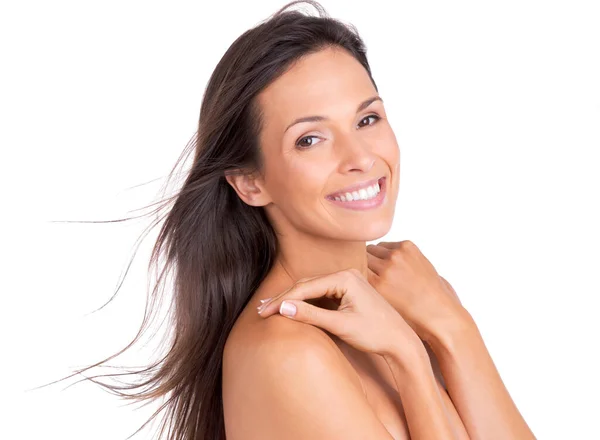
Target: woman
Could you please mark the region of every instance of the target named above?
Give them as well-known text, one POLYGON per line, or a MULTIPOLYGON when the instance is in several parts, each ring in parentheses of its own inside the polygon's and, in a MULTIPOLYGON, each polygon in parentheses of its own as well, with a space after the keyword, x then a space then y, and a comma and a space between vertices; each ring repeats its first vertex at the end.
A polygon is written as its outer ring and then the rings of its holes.
MULTIPOLYGON (((255 97, 258 115, 257 132, 251 137, 262 160, 244 174, 226 177, 242 204, 263 210, 276 235, 274 262, 249 299, 228 338, 223 359, 223 402, 227 439, 307 439, 534 438, 497 376, 492 374, 494 395, 486 396, 487 408, 460 388, 462 378, 452 378, 460 415, 444 388, 439 374, 436 380, 422 337, 440 352, 445 338, 473 328, 467 312, 416 246, 409 242, 365 247, 365 242, 386 235, 392 223, 399 183, 399 148, 368 66, 360 40, 342 25, 319 18, 307 18, 295 13, 279 15, 256 29, 256 42, 250 32, 235 43, 241 47, 248 45, 270 55, 260 63, 279 66, 284 56, 286 69, 263 85, 255 97), (275 297, 260 306, 258 315, 255 306, 269 297, 275 297), (279 315, 292 312, 292 323, 279 315)), ((243 76, 247 65, 256 65, 251 52, 238 73, 243 76)))
POLYGON ((329 18, 319 3, 307 1, 321 12, 318 18, 287 10, 291 3, 235 41, 220 60, 209 81, 202 104, 192 166, 165 219, 151 258, 155 264, 163 254, 166 262, 158 282, 172 269, 174 274, 173 342, 164 358, 140 372, 147 380, 129 387, 104 385, 124 397, 143 400, 167 396, 164 424, 169 439, 311 439, 534 438, 503 385, 472 320, 452 289, 414 245, 408 241, 365 247, 365 242, 384 236, 391 228, 399 184, 400 152, 367 60, 365 46, 353 27, 329 18), (126 394, 122 390, 138 388, 138 393, 126 394))

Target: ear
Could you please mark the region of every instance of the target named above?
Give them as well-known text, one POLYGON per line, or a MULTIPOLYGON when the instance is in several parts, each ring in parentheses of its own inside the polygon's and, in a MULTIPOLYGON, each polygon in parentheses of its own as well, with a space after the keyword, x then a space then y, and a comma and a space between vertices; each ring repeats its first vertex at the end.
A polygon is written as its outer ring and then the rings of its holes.
POLYGON ((251 206, 264 206, 272 202, 269 195, 264 188, 262 178, 258 172, 252 172, 248 170, 243 169, 234 171, 235 174, 225 174, 226 180, 236 192, 242 201, 251 206))

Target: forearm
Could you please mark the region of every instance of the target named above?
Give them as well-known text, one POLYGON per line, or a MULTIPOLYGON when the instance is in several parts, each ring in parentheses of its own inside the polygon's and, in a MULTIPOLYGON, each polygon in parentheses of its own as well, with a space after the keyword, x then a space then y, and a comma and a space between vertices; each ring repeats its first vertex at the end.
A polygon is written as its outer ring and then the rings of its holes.
POLYGON ((435 354, 449 394, 456 409, 472 440, 487 439, 505 439, 528 440, 536 438, 521 415, 506 388, 481 336, 480 332, 471 316, 466 311, 464 317, 454 325, 447 327, 447 332, 440 332, 427 341, 435 354))
POLYGON ((383 355, 392 373, 398 389, 407 421, 411 439, 416 440, 429 439, 433 440, 446 439, 457 439, 443 402, 425 350, 409 359, 399 353, 392 353, 383 355))

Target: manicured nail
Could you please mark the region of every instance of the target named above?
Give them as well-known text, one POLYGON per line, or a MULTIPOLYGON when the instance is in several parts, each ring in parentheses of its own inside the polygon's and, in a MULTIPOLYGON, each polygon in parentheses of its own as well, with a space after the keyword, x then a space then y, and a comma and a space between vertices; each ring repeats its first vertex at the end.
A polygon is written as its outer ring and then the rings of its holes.
POLYGON ((262 304, 259 306, 257 308, 258 313, 261 313, 266 307, 269 303, 269 301, 273 298, 267 298, 263 300, 259 300, 262 304))
POLYGON ((295 315, 297 310, 295 305, 294 304, 287 301, 283 301, 280 306, 280 314, 287 316, 293 316, 295 315))

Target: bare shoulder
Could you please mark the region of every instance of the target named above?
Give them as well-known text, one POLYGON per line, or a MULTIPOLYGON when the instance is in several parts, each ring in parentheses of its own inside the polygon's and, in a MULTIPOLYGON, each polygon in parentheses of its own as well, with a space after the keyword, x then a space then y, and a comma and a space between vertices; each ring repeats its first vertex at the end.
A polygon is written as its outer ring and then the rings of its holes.
MULTIPOLYGON (((321 329, 314 326, 292 320, 279 315, 274 315, 266 319, 257 316, 256 319, 247 318, 243 320, 239 320, 228 337, 223 356, 223 376, 236 384, 236 378, 241 377, 248 373, 253 374, 255 369, 276 366, 279 372, 289 364, 294 365, 301 361, 305 362, 310 358, 329 363, 330 367, 335 368, 348 375, 354 385, 362 388, 359 377, 331 338, 321 329)), ((238 386, 252 386, 244 382, 238 386)))
POLYGON ((359 378, 333 341, 319 328, 277 315, 264 319, 258 317, 259 321, 245 321, 228 340, 223 358, 223 400, 227 438, 232 440, 241 439, 278 439, 333 438, 356 439, 362 438, 381 439, 391 439, 390 435, 376 416, 367 400, 359 378))

